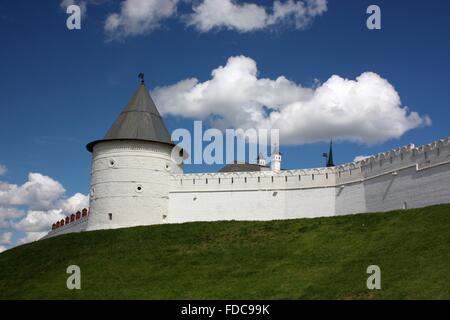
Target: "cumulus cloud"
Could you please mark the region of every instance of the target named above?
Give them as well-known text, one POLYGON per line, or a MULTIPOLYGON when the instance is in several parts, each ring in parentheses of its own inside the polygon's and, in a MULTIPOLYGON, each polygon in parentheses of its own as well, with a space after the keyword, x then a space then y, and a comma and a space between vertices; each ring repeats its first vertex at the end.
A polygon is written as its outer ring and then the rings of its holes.
POLYGON ((11 244, 12 240, 13 233, 11 232, 6 232, 0 235, 0 244, 4 245, 8 245, 11 244))
MULTIPOLYGON (((193 2, 191 13, 178 15, 188 26, 192 26, 201 32, 206 32, 217 29, 225 29, 245 32, 261 30, 278 25, 288 25, 298 29, 303 29, 311 23, 315 17, 321 15, 327 11, 327 0, 292 0, 274 1, 270 8, 256 3, 240 2, 233 0, 208 0, 196 1, 187 0, 183 2, 193 2)), ((104 30, 111 39, 119 40, 129 36, 134 36, 147 33, 161 27, 162 23, 169 18, 177 16, 177 10, 180 0, 126 0, 121 3, 121 7, 119 13, 111 13, 107 18, 104 25, 104 30)), ((64 0, 63 2, 71 3, 76 0, 64 0)))
POLYGON ((31 209, 42 210, 47 210, 52 208, 57 200, 61 198, 65 191, 62 185, 58 182, 47 176, 37 173, 29 173, 27 182, 20 186, 3 182, 0 181, 0 205, 5 206, 29 205, 31 209))
POLYGON ((425 125, 429 125, 431 121, 427 116, 422 116, 402 105, 399 95, 393 86, 385 79, 373 72, 365 72, 353 80, 334 75, 322 84, 318 84, 312 88, 304 87, 282 76, 275 79, 259 78, 256 62, 251 58, 243 56, 229 57, 225 66, 221 66, 213 70, 209 80, 201 82, 195 78, 186 79, 172 85, 156 88, 152 94, 162 114, 167 114, 189 118, 209 120, 212 125, 222 129, 229 128, 280 129, 281 144, 300 144, 327 141, 332 137, 336 140, 343 140, 371 145, 402 136, 406 131, 425 125))
POLYGON ((89 196, 79 193, 77 193, 73 195, 73 196, 66 199, 60 200, 59 205, 59 206, 64 212, 69 213, 73 213, 83 208, 87 208, 89 204, 89 196))
MULTIPOLYGON (((80 193, 76 193, 69 197, 66 196, 64 187, 57 181, 47 176, 37 173, 29 173, 27 181, 21 185, 18 185, 0 181, 0 228, 11 228, 16 230, 25 234, 16 244, 21 244, 36 240, 45 235, 55 221, 61 220, 67 215, 75 212, 85 207, 88 207, 89 197, 80 193)), ((0 244, 6 244, 1 242, 0 237, 0 244)))
POLYGON ((166 19, 176 14, 178 0, 127 0, 121 3, 121 8, 120 13, 114 13, 109 15, 106 20, 104 27, 105 30, 110 37, 114 39, 120 39, 129 36, 139 35, 153 30, 159 27, 162 20, 166 19))
POLYGON ((6 228, 10 227, 10 221, 16 219, 17 219, 25 215, 24 211, 17 208, 11 207, 4 207, 0 206, 0 229, 2 228, 6 228))
POLYGON ((3 246, 0 245, 0 253, 1 253, 7 250, 7 248, 3 246))
POLYGON ((42 211, 29 211, 23 219, 16 223, 12 223, 12 227, 18 230, 26 232, 43 232, 47 230, 54 222, 65 218, 65 215, 63 214, 61 209, 54 209, 56 210, 42 211))
POLYGON ((205 32, 215 28, 218 28, 222 27, 242 31, 249 31, 263 28, 267 22, 267 14, 265 8, 255 4, 245 3, 240 5, 230 0, 204 0, 198 5, 193 7, 194 12, 189 17, 188 24, 194 26, 199 30, 205 32))
POLYGON ((206 32, 215 29, 224 29, 235 30, 241 32, 246 32, 264 29, 271 26, 281 24, 288 24, 293 26, 297 29, 302 29, 309 25, 315 17, 322 14, 327 11, 327 0, 316 0, 296 1, 292 0, 282 1, 274 1, 272 9, 268 10, 263 6, 252 3, 244 3, 240 4, 233 0, 203 0, 201 3, 193 7, 193 13, 189 15, 187 21, 189 25, 193 26, 201 32, 206 32))
POLYGON ((7 171, 7 169, 5 165, 2 165, 0 162, 0 176, 5 175, 7 171))
POLYGON ((22 238, 18 241, 18 244, 22 244, 37 240, 43 237, 48 231, 53 223, 67 217, 65 216, 87 207, 89 202, 89 197, 80 193, 76 193, 75 195, 66 199, 59 199, 56 203, 57 209, 55 209, 44 211, 39 211, 29 210, 24 218, 15 223, 13 222, 9 225, 14 229, 25 232, 26 236, 22 238))

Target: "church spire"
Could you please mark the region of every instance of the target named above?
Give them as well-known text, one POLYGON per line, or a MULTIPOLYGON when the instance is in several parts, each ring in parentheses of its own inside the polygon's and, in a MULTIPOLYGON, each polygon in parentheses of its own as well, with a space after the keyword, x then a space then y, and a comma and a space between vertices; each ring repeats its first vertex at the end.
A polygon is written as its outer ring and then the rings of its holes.
POLYGON ((326 167, 334 167, 333 153, 332 146, 332 138, 330 141, 329 152, 327 153, 323 153, 323 155, 326 159, 326 167))

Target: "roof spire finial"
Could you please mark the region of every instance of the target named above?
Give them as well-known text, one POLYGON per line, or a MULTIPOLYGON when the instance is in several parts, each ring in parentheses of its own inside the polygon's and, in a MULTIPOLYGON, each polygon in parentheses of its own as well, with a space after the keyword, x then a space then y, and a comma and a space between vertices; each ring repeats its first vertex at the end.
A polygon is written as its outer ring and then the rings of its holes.
POLYGON ((144 78, 144 73, 141 72, 141 74, 140 72, 138 76, 141 80, 141 84, 143 85, 145 83, 144 78))

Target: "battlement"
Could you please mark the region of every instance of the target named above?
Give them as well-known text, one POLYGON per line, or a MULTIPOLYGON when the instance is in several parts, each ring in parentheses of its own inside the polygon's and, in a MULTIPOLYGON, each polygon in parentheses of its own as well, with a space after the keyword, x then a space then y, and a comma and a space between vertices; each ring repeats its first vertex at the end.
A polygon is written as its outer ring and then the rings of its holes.
MULTIPOLYGON (((378 163, 384 160, 399 159, 403 161, 409 157, 414 157, 427 156, 427 153, 435 153, 439 156, 442 150, 450 147, 450 137, 438 140, 431 143, 427 144, 417 147, 413 144, 409 144, 404 146, 392 149, 392 150, 380 153, 352 163, 356 166, 365 166, 371 163, 378 163)), ((351 164, 347 164, 342 166, 347 166, 351 164)))
POLYGON ((450 137, 441 139, 425 145, 417 147, 413 144, 410 144, 368 157, 364 159, 340 165, 336 167, 284 170, 278 172, 269 171, 227 172, 205 173, 171 174, 172 191, 202 191, 216 189, 222 190, 227 189, 256 189, 265 188, 284 189, 329 187, 349 183, 360 182, 369 178, 391 173, 414 166, 419 170, 450 161, 450 137))
POLYGON ((207 173, 179 174, 175 174, 171 175, 171 192, 194 192, 220 191, 231 190, 235 191, 244 190, 272 190, 331 187, 335 185, 335 168, 317 168, 313 169, 283 170, 278 172, 270 171, 246 172, 229 172, 207 173))
POLYGON ((85 226, 89 218, 89 212, 87 208, 83 208, 82 210, 68 216, 52 224, 52 230, 43 238, 47 238, 62 234, 74 232, 79 232, 85 230, 85 226))

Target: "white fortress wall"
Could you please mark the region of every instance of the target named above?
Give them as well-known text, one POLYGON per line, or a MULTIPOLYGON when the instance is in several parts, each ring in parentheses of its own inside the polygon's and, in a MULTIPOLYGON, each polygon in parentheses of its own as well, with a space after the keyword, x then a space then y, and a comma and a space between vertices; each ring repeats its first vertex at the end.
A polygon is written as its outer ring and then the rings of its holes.
POLYGON ((169 196, 169 209, 167 222, 171 223, 191 221, 236 220, 262 220, 296 218, 306 218, 368 212, 387 211, 405 208, 412 208, 450 202, 450 139, 446 138, 418 148, 409 145, 376 155, 361 161, 349 163, 338 167, 301 170, 287 170, 276 173, 272 171, 254 172, 189 174, 172 174, 169 196))
POLYGON ((325 169, 315 169, 311 170, 288 170, 275 173, 273 171, 199 174, 182 174, 172 175, 167 222, 174 223, 192 221, 237 220, 265 220, 307 217, 330 216, 334 214, 334 194, 335 174, 325 169))
POLYGON ((336 167, 336 175, 335 198, 336 198, 335 211, 335 215, 341 215, 366 212, 365 191, 365 187, 363 181, 363 175, 360 167, 356 162, 336 167))
POLYGON ((415 208, 430 205, 450 202, 450 139, 446 138, 417 148, 411 145, 389 151, 366 160, 361 163, 365 177, 364 181, 366 208, 366 212, 386 211, 404 208, 415 208))

